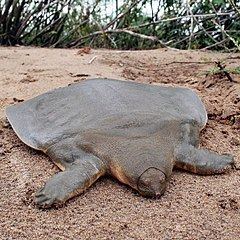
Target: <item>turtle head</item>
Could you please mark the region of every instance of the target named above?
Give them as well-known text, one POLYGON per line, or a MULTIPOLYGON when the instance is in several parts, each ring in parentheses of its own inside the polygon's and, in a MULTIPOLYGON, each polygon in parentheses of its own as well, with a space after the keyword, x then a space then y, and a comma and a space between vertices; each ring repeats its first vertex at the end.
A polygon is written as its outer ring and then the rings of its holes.
POLYGON ((161 196, 164 192, 166 188, 167 179, 166 178, 166 174, 162 171, 154 167, 150 167, 141 174, 138 180, 138 185, 137 183, 138 191, 139 191, 141 195, 148 197, 157 197, 161 196))

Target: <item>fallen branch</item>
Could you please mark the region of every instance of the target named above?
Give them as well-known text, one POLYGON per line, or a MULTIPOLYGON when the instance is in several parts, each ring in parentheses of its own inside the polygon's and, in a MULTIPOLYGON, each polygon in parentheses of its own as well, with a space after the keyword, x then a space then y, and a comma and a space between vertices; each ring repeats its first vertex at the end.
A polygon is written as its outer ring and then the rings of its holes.
POLYGON ((52 48, 53 48, 57 46, 57 45, 65 40, 70 36, 84 25, 89 22, 89 19, 87 19, 85 20, 78 25, 70 31, 69 32, 67 35, 60 38, 58 38, 60 39, 49 47, 52 48))
POLYGON ((231 77, 229 73, 226 69, 225 66, 222 65, 220 61, 219 61, 215 62, 215 63, 221 72, 223 72, 230 82, 235 82, 235 80, 231 77))
POLYGON ((188 13, 190 13, 191 19, 190 34, 188 44, 188 49, 191 49, 192 42, 194 31, 194 20, 197 24, 198 26, 198 22, 194 16, 194 15, 191 9, 189 1, 186 1, 186 2, 188 13))
POLYGON ((230 4, 235 10, 238 14, 240 17, 240 10, 236 5, 233 0, 228 0, 228 1, 230 4))
POLYGON ((199 61, 173 61, 169 63, 165 63, 164 65, 179 64, 210 64, 214 62, 212 61, 203 61, 205 62, 199 61))
MULTIPOLYGON (((189 9, 189 11, 191 15, 192 18, 191 19, 193 22, 193 19, 199 28, 200 29, 204 30, 203 31, 214 43, 219 45, 219 41, 218 41, 215 39, 214 39, 212 35, 208 33, 208 31, 200 24, 198 20, 194 15, 189 4, 187 4, 189 9)), ((216 11, 214 15, 217 16, 218 13, 216 11)))
POLYGON ((63 18, 59 18, 55 20, 55 21, 48 25, 37 34, 29 41, 30 46, 38 37, 39 37, 49 31, 51 31, 51 28, 55 25, 63 21, 65 19, 63 18))
POLYGON ((71 44, 70 43, 70 47, 76 47, 80 45, 82 40, 86 39, 87 38, 91 38, 95 36, 107 34, 125 33, 133 36, 138 37, 143 39, 148 40, 161 44, 163 46, 168 48, 168 46, 163 42, 161 40, 154 36, 150 36, 134 32, 127 29, 113 29, 115 30, 97 31, 92 33, 88 35, 81 37, 76 40, 71 44))
POLYGON ((197 18, 206 18, 210 17, 210 18, 218 16, 229 16, 235 13, 236 12, 230 11, 232 12, 225 13, 209 14, 203 14, 187 15, 181 16, 170 18, 165 19, 161 19, 157 21, 154 21, 152 22, 139 25, 130 26, 126 29, 134 29, 138 28, 147 27, 153 25, 159 24, 160 23, 173 21, 180 20, 187 18, 191 19, 192 17, 197 18))
POLYGON ((222 32, 223 33, 230 39, 238 50, 239 51, 240 51, 240 47, 234 38, 229 35, 223 28, 223 27, 218 24, 215 20, 212 20, 212 21, 222 32))
POLYGON ((90 64, 98 57, 96 56, 95 55, 92 59, 91 57, 91 60, 87 63, 90 64))
POLYGON ((106 30, 116 22, 120 19, 122 18, 130 12, 128 11, 132 11, 130 10, 135 7, 138 3, 140 3, 141 0, 137 0, 139 1, 134 2, 123 12, 119 14, 111 21, 104 27, 102 28, 105 30, 106 30))
MULTIPOLYGON (((104 30, 100 23, 93 18, 93 20, 97 26, 98 26, 99 30, 103 32, 103 36, 104 34, 104 30)), ((112 41, 112 43, 116 49, 117 47, 117 45, 113 39, 108 35, 106 35, 107 37, 110 41, 111 43, 112 41)))
POLYGON ((217 42, 209 46, 203 48, 200 50, 207 50, 217 46, 221 45, 226 42, 230 40, 229 39, 225 39, 219 42, 217 42))
MULTIPOLYGON (((188 40, 190 36, 188 36, 172 44, 175 46, 185 41, 189 41, 188 40)), ((199 30, 193 33, 193 37, 197 38, 195 37, 197 37, 205 31, 202 29, 200 30, 199 30)), ((207 31, 213 28, 212 27, 213 26, 204 29, 207 31)), ((220 19, 220 24, 224 22, 225 20, 226 19, 222 19, 221 21, 220 19)), ((221 42, 216 42, 219 43, 221 42)), ((220 43, 219 45, 221 45, 220 43)))

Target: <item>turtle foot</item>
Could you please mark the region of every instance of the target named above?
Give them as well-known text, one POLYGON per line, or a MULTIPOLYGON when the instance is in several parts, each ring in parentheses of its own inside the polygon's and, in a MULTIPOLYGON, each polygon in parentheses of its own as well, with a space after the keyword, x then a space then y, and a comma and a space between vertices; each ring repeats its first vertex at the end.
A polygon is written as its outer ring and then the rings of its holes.
POLYGON ((70 189, 67 186, 67 184, 64 184, 63 178, 65 178, 64 174, 66 173, 62 172, 57 174, 45 184, 45 186, 38 191, 35 196, 35 202, 39 208, 48 208, 52 206, 53 205, 59 205, 65 202, 66 197, 67 198, 70 189))
MULTIPOLYGON (((81 163, 76 164, 67 170, 56 174, 49 180, 46 182, 45 186, 36 193, 35 197, 36 197, 35 201, 37 205, 41 208, 48 208, 54 205, 61 205, 71 198, 82 193, 83 192, 96 181, 99 177, 105 173, 105 169, 103 165, 98 168, 95 163, 89 164, 85 162, 85 165, 81 163)), ((96 161, 96 157, 92 160, 96 161)))
POLYGON ((43 188, 38 191, 35 196, 35 202, 39 208, 48 208, 52 206, 54 204, 59 203, 57 204, 61 203, 61 201, 54 192, 49 191, 49 189, 45 190, 47 189, 43 188))
POLYGON ((47 208, 51 207, 54 202, 55 198, 53 197, 47 196, 44 192, 43 194, 40 190, 36 195, 36 198, 35 203, 41 208, 47 208))
POLYGON ((219 174, 227 172, 234 168, 234 157, 228 154, 220 155, 214 152, 204 149, 198 149, 190 145, 183 145, 176 149, 175 150, 175 155, 177 160, 176 163, 176 167, 192 172, 198 174, 208 175, 215 174, 219 174))
POLYGON ((214 167, 213 165, 213 172, 215 169, 215 173, 224 173, 230 171, 232 169, 234 169, 234 164, 235 164, 233 156, 232 156, 228 154, 223 154, 225 155, 220 155, 218 160, 217 165, 216 163, 214 167))

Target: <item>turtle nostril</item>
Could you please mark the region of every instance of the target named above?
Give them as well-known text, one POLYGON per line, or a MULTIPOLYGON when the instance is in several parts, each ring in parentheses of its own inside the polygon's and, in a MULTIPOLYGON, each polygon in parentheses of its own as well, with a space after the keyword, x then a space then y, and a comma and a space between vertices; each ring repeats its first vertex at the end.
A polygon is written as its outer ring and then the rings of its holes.
POLYGON ((156 198, 159 198, 161 195, 161 193, 156 193, 155 197, 156 195, 156 198))
POLYGON ((163 192, 156 192, 155 195, 156 198, 160 198, 163 194, 163 192))

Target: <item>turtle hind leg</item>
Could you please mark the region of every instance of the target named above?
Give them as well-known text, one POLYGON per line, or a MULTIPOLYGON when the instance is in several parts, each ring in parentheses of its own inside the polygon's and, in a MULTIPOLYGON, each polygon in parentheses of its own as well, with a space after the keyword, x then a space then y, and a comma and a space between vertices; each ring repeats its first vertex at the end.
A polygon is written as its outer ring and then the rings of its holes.
POLYGON ((65 171, 56 174, 50 179, 46 182, 45 186, 36 193, 36 203, 39 207, 43 208, 47 208, 53 206, 51 205, 56 205, 64 203, 67 200, 75 196, 80 194, 92 185, 100 176, 104 175, 106 170, 105 166, 101 160, 94 156, 89 154, 87 154, 78 160, 73 162, 72 164, 68 164, 65 171))
POLYGON ((199 136, 200 128, 197 123, 198 122, 192 121, 188 121, 190 122, 183 123, 181 127, 181 144, 176 147, 174 152, 175 158, 175 166, 181 169, 198 174, 207 175, 214 174, 223 173, 233 168, 234 162, 232 156, 228 155, 220 155, 205 149, 198 149, 199 141, 199 136))
POLYGON ((175 166, 178 168, 198 174, 205 175, 217 174, 226 172, 230 170, 230 169, 234 167, 234 161, 232 156, 228 155, 220 155, 218 154, 205 149, 198 149, 191 145, 185 144, 183 144, 175 149, 175 157, 176 161, 175 166))

